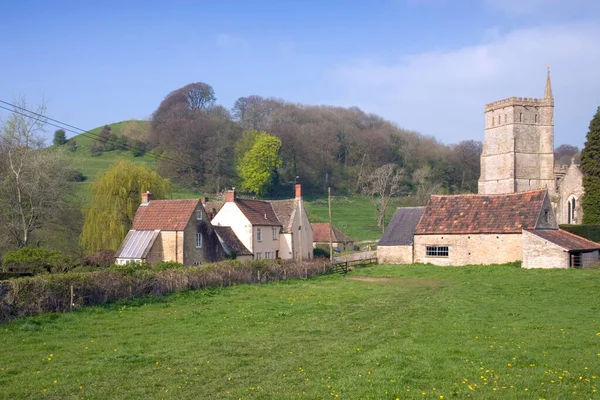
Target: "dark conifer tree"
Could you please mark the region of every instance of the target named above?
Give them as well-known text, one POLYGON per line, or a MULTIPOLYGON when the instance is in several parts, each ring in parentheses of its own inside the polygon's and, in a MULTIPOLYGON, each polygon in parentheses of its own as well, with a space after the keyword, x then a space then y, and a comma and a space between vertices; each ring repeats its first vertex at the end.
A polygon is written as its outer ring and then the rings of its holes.
POLYGON ((586 137, 586 142, 581 154, 581 170, 583 174, 583 184, 585 192, 582 200, 583 216, 583 224, 600 224, 600 106, 590 123, 589 130, 586 137))

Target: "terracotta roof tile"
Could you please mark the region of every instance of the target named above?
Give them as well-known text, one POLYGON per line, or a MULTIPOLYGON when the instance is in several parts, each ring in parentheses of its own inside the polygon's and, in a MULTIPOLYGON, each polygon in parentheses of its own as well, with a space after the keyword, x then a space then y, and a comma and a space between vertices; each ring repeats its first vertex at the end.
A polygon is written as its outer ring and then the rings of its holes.
POLYGON ((522 229, 535 229, 546 198, 546 189, 509 194, 489 195, 432 195, 416 228, 416 234, 445 234, 486 233, 521 233, 522 229))
POLYGON ((527 230, 527 231, 548 241, 568 251, 598 250, 600 250, 600 244, 566 231, 559 229, 546 229, 542 230, 527 230))
POLYGON ((270 202, 245 199, 236 199, 235 202, 244 215, 250 222, 252 225, 267 226, 282 226, 282 223, 278 219, 270 202))
POLYGON ((190 219, 199 202, 199 199, 188 199, 184 200, 152 200, 146 205, 140 205, 136 213, 133 224, 132 229, 137 230, 154 230, 177 231, 182 231, 190 219))
MULTIPOLYGON (((329 242, 329 223, 312 223, 311 225, 313 233, 313 242, 329 242)), ((353 242, 353 239, 348 236, 342 232, 336 227, 332 225, 332 241, 336 243, 342 243, 353 242)))

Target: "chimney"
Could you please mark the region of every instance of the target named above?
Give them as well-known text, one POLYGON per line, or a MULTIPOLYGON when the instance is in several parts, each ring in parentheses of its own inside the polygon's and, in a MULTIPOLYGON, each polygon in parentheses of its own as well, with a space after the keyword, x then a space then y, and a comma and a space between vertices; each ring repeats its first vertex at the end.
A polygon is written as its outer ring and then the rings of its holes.
POLYGON ((148 191, 146 192, 141 194, 142 203, 143 205, 147 205, 152 198, 152 193, 148 191))
POLYGON ((232 188, 232 190, 228 190, 225 195, 225 202, 234 202, 236 198, 235 188, 232 188))
POLYGON ((301 199, 302 197, 302 195, 301 184, 295 184, 295 195, 296 199, 301 199))
POLYGON ((203 198, 202 196, 200 200, 201 202, 201 203, 203 206, 206 205, 207 199, 204 195, 203 198))

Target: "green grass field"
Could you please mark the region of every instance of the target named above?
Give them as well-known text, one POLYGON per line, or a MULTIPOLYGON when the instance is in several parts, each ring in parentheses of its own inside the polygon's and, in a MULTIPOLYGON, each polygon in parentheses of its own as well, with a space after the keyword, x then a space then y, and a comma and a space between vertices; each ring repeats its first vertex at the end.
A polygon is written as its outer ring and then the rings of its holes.
POLYGON ((515 266, 445 267, 417 266, 377 266, 353 271, 346 279, 339 275, 260 285, 245 285, 214 291, 183 292, 162 298, 140 300, 84 309, 73 313, 26 318, 1 326, 0 389, 1 398, 118 398, 135 399, 158 398, 189 399, 227 398, 236 399, 359 398, 408 399, 491 398, 533 399, 596 398, 600 371, 600 298, 596 295, 600 282, 600 270, 523 270, 515 266))

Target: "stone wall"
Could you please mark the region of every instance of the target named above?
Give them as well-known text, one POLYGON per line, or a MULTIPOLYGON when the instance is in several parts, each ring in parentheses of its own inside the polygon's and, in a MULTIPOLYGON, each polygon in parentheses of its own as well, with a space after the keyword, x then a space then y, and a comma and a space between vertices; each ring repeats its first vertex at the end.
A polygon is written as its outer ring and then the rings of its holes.
POLYGON ((522 268, 569 268, 569 253, 556 245, 532 233, 523 230, 522 244, 523 248, 523 255, 522 268))
POLYGON ((489 264, 500 264, 522 260, 522 241, 521 234, 458 234, 451 235, 445 234, 443 235, 415 235, 414 242, 414 261, 418 263, 430 263, 438 265, 450 266, 489 264), (448 257, 432 257, 426 255, 426 246, 448 246, 449 250, 448 257))
POLYGON ((413 245, 408 246, 377 246, 377 252, 378 264, 413 264, 413 245))
POLYGON ((577 165, 571 164, 566 173, 560 180, 558 188, 558 198, 556 210, 557 219, 559 224, 581 224, 583 215, 581 207, 581 201, 584 191, 582 181, 582 174, 577 165), (575 198, 575 208, 574 210, 569 206, 568 202, 572 202, 575 198), (571 211, 571 217, 569 220, 569 211, 571 211))

